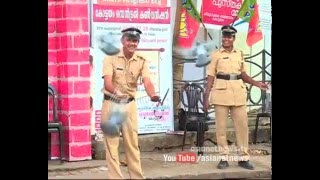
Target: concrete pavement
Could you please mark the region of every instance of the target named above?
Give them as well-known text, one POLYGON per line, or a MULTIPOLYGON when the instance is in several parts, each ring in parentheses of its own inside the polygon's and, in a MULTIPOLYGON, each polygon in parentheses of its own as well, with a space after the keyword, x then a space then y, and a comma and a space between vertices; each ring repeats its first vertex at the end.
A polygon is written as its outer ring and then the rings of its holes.
MULTIPOLYGON (((141 152, 142 169, 146 178, 151 179, 220 179, 261 179, 259 178, 267 179, 271 179, 271 145, 266 143, 262 143, 255 145, 250 145, 251 162, 255 165, 255 170, 247 170, 242 168, 237 165, 237 161, 229 161, 230 166, 226 169, 222 170, 216 168, 219 161, 214 158, 218 156, 217 152, 205 152, 204 157, 208 158, 198 162, 184 163, 173 161, 172 162, 166 161, 166 157, 176 157, 176 153, 182 153, 181 148, 174 148, 159 150, 155 150, 151 152, 141 152)), ((105 165, 105 160, 89 160, 91 161, 67 162, 61 165, 58 161, 48 161, 48 179, 106 179, 106 174, 107 168, 105 165)), ((121 166, 124 178, 129 178, 128 171, 126 166, 121 166)), ((187 147, 183 152, 191 152, 191 149, 187 147)), ((119 156, 124 160, 124 155, 123 153, 119 156)), ((214 148, 214 145, 210 146, 214 148)))

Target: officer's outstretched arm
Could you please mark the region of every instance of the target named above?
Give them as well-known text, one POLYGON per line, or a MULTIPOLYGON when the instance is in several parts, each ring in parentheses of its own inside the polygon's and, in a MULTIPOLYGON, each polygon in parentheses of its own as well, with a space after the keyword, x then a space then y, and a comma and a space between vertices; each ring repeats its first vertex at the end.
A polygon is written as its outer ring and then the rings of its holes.
POLYGON ((259 82, 257 81, 256 81, 245 72, 241 72, 241 77, 244 82, 255 86, 259 86, 259 82))
POLYGON ((109 92, 116 95, 122 95, 121 90, 122 89, 116 88, 114 87, 112 83, 112 76, 108 75, 106 75, 102 78, 104 78, 104 88, 109 92))
MULTIPOLYGON (((117 91, 119 91, 119 87, 114 87, 112 83, 113 67, 113 63, 112 65, 113 59, 112 61, 113 57, 111 56, 106 56, 104 60, 103 61, 103 68, 102 77, 104 80, 104 89, 109 92, 113 94, 118 94, 117 91)), ((121 92, 121 89, 120 90, 121 92)))
POLYGON ((156 95, 155 92, 154 86, 153 85, 149 77, 145 77, 144 79, 143 77, 143 83, 146 91, 149 97, 152 97, 156 95))
POLYGON ((150 79, 149 65, 147 61, 144 61, 144 63, 141 74, 142 80, 146 91, 148 96, 149 96, 151 101, 156 102, 158 102, 160 99, 161 98, 157 95, 156 95, 154 86, 150 79))

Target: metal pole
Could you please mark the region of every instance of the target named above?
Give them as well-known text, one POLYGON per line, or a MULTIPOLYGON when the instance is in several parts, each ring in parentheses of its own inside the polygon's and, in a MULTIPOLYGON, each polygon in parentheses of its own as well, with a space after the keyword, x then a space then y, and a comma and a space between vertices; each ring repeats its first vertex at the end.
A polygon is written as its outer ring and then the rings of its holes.
MULTIPOLYGON (((265 58, 266 54, 265 49, 263 49, 262 52, 262 82, 265 83, 266 77, 265 78, 266 68, 266 56, 265 58)), ((262 91, 262 112, 265 112, 266 108, 266 91, 262 91)))

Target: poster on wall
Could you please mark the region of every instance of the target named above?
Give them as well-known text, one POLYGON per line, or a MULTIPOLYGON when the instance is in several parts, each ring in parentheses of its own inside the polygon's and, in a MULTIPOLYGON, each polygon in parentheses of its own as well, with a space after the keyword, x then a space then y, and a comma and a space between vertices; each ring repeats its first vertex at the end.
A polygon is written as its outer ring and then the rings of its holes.
POLYGON ((139 81, 136 97, 136 101, 138 109, 138 134, 155 133, 159 133, 174 129, 173 105, 172 88, 172 39, 170 1, 164 0, 136 1, 120 0, 116 1, 94 0, 91 7, 92 15, 91 33, 93 63, 95 70, 93 74, 94 78, 93 108, 95 125, 94 130, 97 136, 101 133, 100 126, 101 107, 103 99, 103 95, 101 91, 103 89, 102 68, 103 62, 105 55, 99 48, 98 38, 104 35, 110 35, 108 41, 112 41, 112 45, 116 48, 122 48, 121 40, 121 30, 130 27, 134 27, 139 28, 142 32, 140 41, 138 47, 138 53, 144 56, 149 63, 149 67, 151 79, 155 87, 156 93, 159 94, 164 103, 159 103, 151 102, 145 91, 143 84, 139 81))
MULTIPOLYGON (((235 25, 238 31, 247 32, 248 28, 248 23, 239 23, 242 25, 237 25, 240 20, 237 16, 238 12, 241 7, 243 0, 232 0, 226 1, 214 0, 210 1, 202 0, 203 5, 201 10, 201 14, 203 21, 207 28, 214 29, 220 29, 224 25, 235 25)), ((271 31, 271 20, 272 22, 271 13, 271 0, 256 0, 257 4, 259 5, 260 23, 262 30, 267 31, 271 31)))
POLYGON ((236 19, 237 21, 237 14, 242 4, 242 0, 232 0, 226 1, 214 0, 210 1, 208 0, 204 0, 201 12, 202 19, 205 24, 221 26, 229 24, 232 24, 236 19))

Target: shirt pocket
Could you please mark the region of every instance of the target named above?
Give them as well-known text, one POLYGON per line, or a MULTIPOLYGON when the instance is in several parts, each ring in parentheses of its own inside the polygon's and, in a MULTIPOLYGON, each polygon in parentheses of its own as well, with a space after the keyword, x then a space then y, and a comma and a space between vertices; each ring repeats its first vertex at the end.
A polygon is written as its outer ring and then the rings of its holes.
POLYGON ((239 60, 238 60, 234 63, 234 67, 240 72, 244 71, 245 70, 244 66, 245 68, 245 61, 239 60))
POLYGON ((140 72, 136 69, 134 70, 129 71, 126 77, 128 85, 133 88, 136 88, 138 84, 138 78, 140 74, 140 72))
POLYGON ((226 80, 223 80, 217 79, 215 83, 214 84, 214 89, 217 90, 226 90, 227 88, 227 84, 226 80))
POLYGON ((122 67, 115 67, 114 70, 114 80, 116 80, 118 82, 123 82, 124 80, 125 73, 125 69, 122 67))
POLYGON ((240 69, 241 71, 242 61, 240 60, 232 60, 231 62, 232 68, 232 70, 233 68, 232 73, 236 73, 241 72, 240 69))
POLYGON ((230 60, 228 57, 227 59, 221 58, 222 59, 218 59, 218 61, 216 69, 217 71, 215 72, 220 73, 229 73, 230 64, 230 60))

